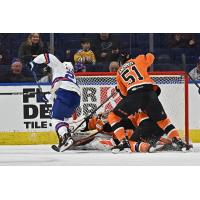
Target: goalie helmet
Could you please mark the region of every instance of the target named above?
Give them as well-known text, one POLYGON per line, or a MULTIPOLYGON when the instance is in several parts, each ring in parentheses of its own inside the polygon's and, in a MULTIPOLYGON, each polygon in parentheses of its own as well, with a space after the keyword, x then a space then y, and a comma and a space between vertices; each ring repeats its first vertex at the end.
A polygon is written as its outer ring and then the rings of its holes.
POLYGON ((66 70, 70 72, 74 72, 74 68, 71 62, 63 62, 64 69, 65 67, 66 69, 66 70))

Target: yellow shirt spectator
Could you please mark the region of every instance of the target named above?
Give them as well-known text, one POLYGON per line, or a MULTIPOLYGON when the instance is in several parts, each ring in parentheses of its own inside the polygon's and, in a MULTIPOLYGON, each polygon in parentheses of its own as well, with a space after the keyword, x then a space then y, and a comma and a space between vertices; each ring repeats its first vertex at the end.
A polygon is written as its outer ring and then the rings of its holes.
POLYGON ((80 50, 76 53, 75 53, 74 57, 74 61, 75 63, 80 62, 84 64, 90 64, 90 63, 94 64, 96 63, 96 59, 94 54, 92 50, 86 50, 82 49, 80 50))

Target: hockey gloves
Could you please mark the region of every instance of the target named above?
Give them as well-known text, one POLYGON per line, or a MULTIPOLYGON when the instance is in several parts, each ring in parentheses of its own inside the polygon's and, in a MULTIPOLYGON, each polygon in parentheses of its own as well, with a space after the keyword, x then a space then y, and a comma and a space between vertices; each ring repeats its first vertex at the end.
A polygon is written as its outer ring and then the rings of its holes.
POLYGON ((46 95, 48 95, 43 93, 38 93, 37 96, 37 102, 48 102, 49 100, 46 95))

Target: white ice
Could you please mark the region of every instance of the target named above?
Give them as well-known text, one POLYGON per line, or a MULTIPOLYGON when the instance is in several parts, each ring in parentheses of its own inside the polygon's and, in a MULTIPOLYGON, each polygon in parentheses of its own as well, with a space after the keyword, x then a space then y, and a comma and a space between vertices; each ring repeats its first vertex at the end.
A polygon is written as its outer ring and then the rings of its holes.
POLYGON ((192 166, 196 165, 200 165, 200 144, 194 144, 193 152, 186 152, 188 153, 180 152, 171 152, 149 153, 128 153, 112 154, 111 152, 107 152, 86 150, 72 150, 61 153, 55 152, 51 149, 50 145, 29 145, 7 146, 0 146, 0 165, 3 166, 41 166, 74 166, 72 165, 81 166, 98 166, 102 165, 107 166, 134 166, 139 165, 146 166, 179 165, 192 166))

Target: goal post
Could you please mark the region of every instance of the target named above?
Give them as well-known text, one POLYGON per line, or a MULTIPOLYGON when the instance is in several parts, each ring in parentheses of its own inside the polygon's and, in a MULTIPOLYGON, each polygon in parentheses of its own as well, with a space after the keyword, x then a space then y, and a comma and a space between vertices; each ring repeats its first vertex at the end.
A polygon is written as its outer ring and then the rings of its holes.
MULTIPOLYGON (((189 140, 189 121, 188 114, 189 116, 188 107, 188 85, 189 79, 185 72, 181 71, 174 72, 151 72, 150 75, 155 82, 159 85, 161 89, 161 93, 159 98, 168 116, 172 122, 179 131, 181 135, 188 144, 189 140)), ((117 73, 103 72, 92 72, 88 73, 87 72, 83 73, 76 73, 77 80, 82 92, 82 96, 80 108, 78 110, 78 115, 87 115, 94 109, 100 105, 115 89, 116 82, 115 78, 117 73)), ((104 112, 108 110, 112 110, 117 104, 121 98, 117 94, 98 111, 100 112, 104 112)))
MULTIPOLYGON (((178 107, 177 111, 180 111, 179 113, 175 115, 176 120, 175 118, 174 120, 173 114, 175 114, 177 110, 173 110, 177 108, 171 103, 169 110, 171 114, 170 114, 166 111, 169 117, 175 125, 176 127, 176 121, 178 120, 180 113, 184 117, 180 120, 184 123, 183 124, 181 129, 179 126, 177 128, 182 134, 187 144, 189 144, 189 85, 189 78, 187 74, 183 71, 174 71, 172 72, 152 72, 150 73, 153 78, 158 85, 162 85, 165 84, 164 82, 163 84, 164 79, 167 85, 168 84, 169 85, 169 89, 168 93, 171 89, 171 94, 163 94, 169 97, 166 98, 168 98, 172 97, 176 100, 173 100, 178 102, 174 102, 178 105, 178 107), (178 85, 178 88, 174 89, 172 85, 178 85), (155 80, 157 76, 161 80, 157 81, 155 80)), ((166 102, 161 100, 162 105, 165 107, 166 103, 166 102)), ((161 90, 162 90, 162 86, 161 86, 161 90)))

